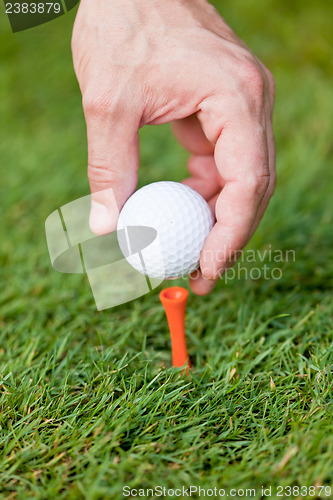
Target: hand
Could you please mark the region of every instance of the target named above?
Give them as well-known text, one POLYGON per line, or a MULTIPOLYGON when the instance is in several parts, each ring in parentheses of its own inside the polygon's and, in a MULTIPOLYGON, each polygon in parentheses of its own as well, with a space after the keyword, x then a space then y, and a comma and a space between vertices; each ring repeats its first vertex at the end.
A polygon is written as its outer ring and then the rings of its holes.
POLYGON ((274 189, 275 179, 275 151, 272 124, 272 115, 274 96, 274 81, 272 75, 228 26, 211 4, 204 0, 81 0, 73 31, 72 44, 74 67, 81 89, 88 136, 88 173, 92 194, 91 229, 99 235, 114 230, 118 217, 103 190, 112 187, 119 208, 136 189, 139 160, 138 129, 144 125, 173 122, 173 131, 180 142, 191 154, 188 167, 192 177, 183 181, 201 193, 215 210, 216 223, 205 243, 200 260, 201 275, 191 279, 191 287, 195 293, 203 295, 209 292, 222 272, 234 262, 233 255, 247 243, 263 215, 274 189))

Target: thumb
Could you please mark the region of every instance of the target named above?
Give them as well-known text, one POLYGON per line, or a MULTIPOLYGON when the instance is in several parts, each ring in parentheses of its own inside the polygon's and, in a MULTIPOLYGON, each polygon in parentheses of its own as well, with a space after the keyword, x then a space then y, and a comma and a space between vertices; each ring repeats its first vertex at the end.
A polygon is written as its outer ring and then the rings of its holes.
POLYGON ((110 233, 116 229, 119 212, 130 195, 135 191, 137 184, 137 175, 139 163, 139 151, 138 124, 131 118, 121 117, 116 119, 109 113, 105 116, 85 112, 87 128, 88 146, 88 175, 91 192, 91 209, 89 222, 90 228, 95 234, 100 235, 110 233))

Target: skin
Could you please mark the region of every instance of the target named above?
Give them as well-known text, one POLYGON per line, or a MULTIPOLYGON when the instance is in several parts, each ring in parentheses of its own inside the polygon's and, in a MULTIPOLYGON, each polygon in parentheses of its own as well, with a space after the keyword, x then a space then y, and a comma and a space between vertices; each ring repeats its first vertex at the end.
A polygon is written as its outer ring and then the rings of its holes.
POLYGON ((81 0, 73 31, 72 48, 74 67, 81 90, 88 137, 88 175, 92 194, 91 229, 97 234, 105 234, 115 229, 118 215, 117 205, 120 209, 136 188, 139 163, 138 129, 145 125, 171 123, 176 138, 190 153, 188 168, 191 176, 183 181, 201 193, 215 211, 216 223, 208 237, 201 254, 200 270, 191 277, 191 288, 197 294, 204 295, 210 292, 223 272, 235 262, 237 252, 245 246, 259 223, 274 191, 275 179, 275 149, 272 122, 274 95, 274 80, 270 72, 235 34, 207 0, 81 0), (111 198, 104 190, 112 187, 116 203, 112 203, 111 198))

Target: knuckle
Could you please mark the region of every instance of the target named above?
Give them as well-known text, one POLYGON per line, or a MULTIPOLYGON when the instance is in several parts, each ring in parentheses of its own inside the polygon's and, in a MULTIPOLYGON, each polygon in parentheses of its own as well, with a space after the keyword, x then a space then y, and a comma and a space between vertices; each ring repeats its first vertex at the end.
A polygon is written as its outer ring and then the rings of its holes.
POLYGON ((270 183, 270 175, 269 173, 261 174, 258 173, 248 174, 245 181, 247 190, 253 193, 258 197, 263 197, 266 193, 269 187, 270 183))
POLYGON ((101 115, 109 113, 110 109, 110 98, 108 94, 105 90, 96 90, 90 91, 85 91, 82 96, 82 105, 85 113, 92 114, 96 114, 101 115))
POLYGON ((259 67, 253 62, 247 62, 242 64, 243 66, 240 72, 243 84, 250 92, 255 99, 263 100, 264 88, 265 86, 264 77, 259 67))
POLYGON ((273 75, 270 70, 269 71, 266 67, 266 75, 268 83, 268 87, 269 91, 270 94, 273 99, 275 98, 275 80, 273 75))
POLYGON ((107 184, 109 185, 115 183, 119 180, 119 172, 111 168, 109 163, 104 159, 93 158, 95 160, 89 161, 88 166, 88 176, 89 180, 95 184, 99 184, 102 185, 107 184))

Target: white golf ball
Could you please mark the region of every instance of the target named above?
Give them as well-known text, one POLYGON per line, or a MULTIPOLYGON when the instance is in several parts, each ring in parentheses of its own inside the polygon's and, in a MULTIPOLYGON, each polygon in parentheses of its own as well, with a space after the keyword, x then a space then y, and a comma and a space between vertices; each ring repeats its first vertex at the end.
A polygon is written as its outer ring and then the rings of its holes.
POLYGON ((128 199, 120 213, 118 222, 117 231, 119 246, 128 263, 138 271, 152 278, 175 278, 187 275, 199 267, 200 253, 206 239, 214 224, 214 219, 211 209, 199 193, 187 186, 176 182, 163 181, 147 185, 137 191, 128 199))

